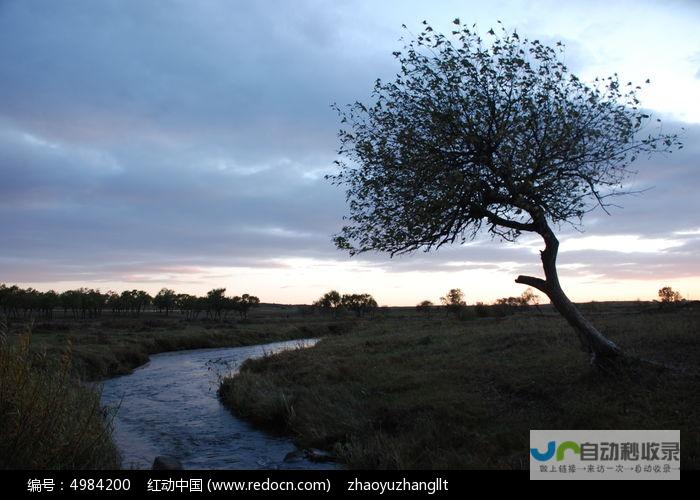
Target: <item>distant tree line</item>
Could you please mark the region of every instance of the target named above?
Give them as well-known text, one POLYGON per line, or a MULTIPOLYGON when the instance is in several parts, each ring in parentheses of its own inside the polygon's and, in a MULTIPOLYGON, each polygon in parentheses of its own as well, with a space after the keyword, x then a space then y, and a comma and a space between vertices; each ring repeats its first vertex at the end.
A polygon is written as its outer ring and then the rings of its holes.
MULTIPOLYGON (((498 298, 491 304, 477 301, 473 308, 475 316, 502 316, 513 313, 529 306, 539 306, 540 297, 529 287, 519 296, 498 298)), ((453 313, 460 318, 466 317, 468 308, 463 290, 456 288, 448 291, 440 300, 443 309, 449 313, 453 313)), ((675 305, 682 305, 689 302, 670 286, 665 286, 658 290, 658 302, 661 307, 668 308, 675 305)), ((438 308, 431 300, 424 300, 416 305, 416 311, 428 314, 438 308)))
POLYGON ((167 316, 176 311, 188 319, 197 319, 203 314, 208 318, 220 320, 226 319, 229 314, 236 314, 242 319, 247 318, 250 310, 259 305, 260 301, 258 297, 246 293, 240 296, 226 297, 224 288, 213 289, 202 297, 186 294, 178 294, 173 290, 164 287, 153 298, 148 292, 141 290, 126 290, 120 293, 110 291, 103 293, 96 289, 81 288, 60 293, 53 290, 42 292, 30 287, 25 289, 15 285, 0 284, 0 311, 8 318, 21 318, 42 317, 46 319, 52 319, 56 310, 63 311, 63 316, 78 319, 95 318, 101 316, 105 308, 115 315, 129 315, 138 316, 146 310, 155 310, 167 316))
MULTIPOLYGON (((488 305, 482 302, 477 302, 474 307, 474 313, 478 316, 490 316, 492 315, 501 316, 532 305, 536 306, 539 305, 539 296, 535 294, 533 290, 529 288, 519 296, 499 298, 492 305, 488 305)), ((458 318, 463 318, 469 315, 464 293, 460 288, 455 288, 448 291, 440 300, 443 309, 449 313, 454 313, 458 318)), ((428 314, 437 307, 431 300, 425 300, 416 305, 416 311, 428 314)))

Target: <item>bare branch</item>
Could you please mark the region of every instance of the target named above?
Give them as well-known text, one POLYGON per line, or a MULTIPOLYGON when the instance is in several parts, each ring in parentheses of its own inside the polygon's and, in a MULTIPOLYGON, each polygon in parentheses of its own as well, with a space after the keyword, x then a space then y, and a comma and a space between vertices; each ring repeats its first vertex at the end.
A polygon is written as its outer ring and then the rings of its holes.
POLYGON ((521 275, 516 278, 515 282, 521 284, 525 285, 530 286, 539 290, 547 295, 550 293, 549 288, 546 281, 540 278, 533 277, 529 276, 521 275))

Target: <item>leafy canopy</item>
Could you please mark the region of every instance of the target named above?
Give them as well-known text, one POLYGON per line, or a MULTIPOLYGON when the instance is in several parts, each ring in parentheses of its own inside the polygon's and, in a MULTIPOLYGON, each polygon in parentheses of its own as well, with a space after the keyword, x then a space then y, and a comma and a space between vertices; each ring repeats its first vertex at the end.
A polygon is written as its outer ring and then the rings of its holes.
POLYGON ((623 194, 623 183, 632 172, 628 167, 639 155, 681 147, 676 135, 644 133, 652 117, 640 109, 637 94, 641 87, 619 81, 616 75, 587 84, 569 72, 562 59, 563 47, 560 42, 553 48, 504 29, 498 34, 490 29, 487 41, 455 19, 456 28, 449 37, 437 33, 424 21, 423 32, 394 54, 401 66, 394 82, 376 81, 371 106, 356 102, 346 107, 333 106, 341 116, 339 173, 328 176, 334 184, 345 186, 350 213, 340 234, 335 237, 336 246, 354 253, 375 250, 398 254, 420 249, 429 250, 454 241, 464 242, 485 227, 491 234, 512 241, 524 231, 541 232, 543 222, 578 224, 585 213, 597 206, 607 209, 609 197, 623 194))

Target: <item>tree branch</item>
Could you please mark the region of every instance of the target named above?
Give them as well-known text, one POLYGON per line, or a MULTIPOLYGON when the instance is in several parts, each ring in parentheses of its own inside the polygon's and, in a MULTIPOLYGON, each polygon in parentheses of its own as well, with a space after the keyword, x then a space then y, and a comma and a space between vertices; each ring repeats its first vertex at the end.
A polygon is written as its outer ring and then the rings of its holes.
POLYGON ((491 211, 484 209, 483 212, 485 217, 488 219, 490 223, 519 231, 526 231, 535 232, 537 228, 534 223, 526 223, 515 221, 501 217, 491 211))
POLYGON ((530 286, 539 290, 549 296, 549 288, 547 283, 544 279, 528 276, 521 275, 516 278, 515 282, 521 284, 530 286))

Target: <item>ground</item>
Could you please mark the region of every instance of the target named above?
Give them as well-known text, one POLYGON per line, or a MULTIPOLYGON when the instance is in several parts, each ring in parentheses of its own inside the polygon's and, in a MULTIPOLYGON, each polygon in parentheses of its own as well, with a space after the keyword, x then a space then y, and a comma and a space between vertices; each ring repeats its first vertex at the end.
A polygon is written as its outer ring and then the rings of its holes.
POLYGON ((344 327, 345 322, 326 317, 312 316, 299 313, 299 308, 292 306, 264 305, 252 312, 249 319, 243 320, 231 317, 222 321, 204 318, 189 321, 177 312, 168 315, 149 311, 136 316, 130 314, 116 315, 106 312, 94 319, 76 320, 57 311, 52 319, 10 320, 10 340, 30 327, 33 350, 38 353, 45 352, 48 359, 58 358, 69 348, 74 372, 84 380, 98 380, 127 373, 148 361, 148 355, 161 352, 200 348, 231 347, 322 336, 335 333, 344 327))
POLYGON ((114 467, 118 462, 95 394, 74 379, 95 380, 126 373, 147 361, 149 354, 171 350, 256 344, 299 338, 323 338, 317 346, 247 362, 238 376, 224 381, 220 393, 223 401, 233 412, 266 429, 293 436, 301 446, 331 450, 350 468, 526 468, 529 429, 681 429, 683 469, 700 469, 700 390, 700 308, 696 302, 666 309, 652 303, 590 303, 581 306, 588 317, 630 355, 657 363, 635 363, 612 375, 590 367, 570 327, 548 306, 519 310, 468 308, 457 317, 438 308, 427 314, 411 308, 382 308, 369 317, 313 313, 308 307, 263 305, 246 320, 188 320, 176 313, 169 317, 150 311, 138 317, 104 314, 97 319, 74 320, 57 313, 55 319, 12 320, 6 333, 0 377, 0 451, 14 461, 0 461, 0 468, 81 468, 114 467), (46 429, 51 429, 52 440, 46 439, 46 429), (31 336, 20 335, 31 327, 31 336))
POLYGON ((503 317, 482 317, 467 313, 459 320, 442 312, 426 315, 407 309, 395 309, 358 322, 350 333, 323 339, 316 347, 279 354, 246 363, 238 376, 226 380, 221 388, 222 399, 235 413, 270 430, 294 435, 300 445, 332 450, 351 468, 528 468, 529 429, 681 429, 683 469, 700 469, 700 390, 700 309, 696 303, 674 309, 663 309, 652 303, 595 303, 583 305, 584 312, 631 356, 651 360, 662 365, 634 362, 614 374, 603 373, 589 366, 569 326, 547 306, 503 317))

